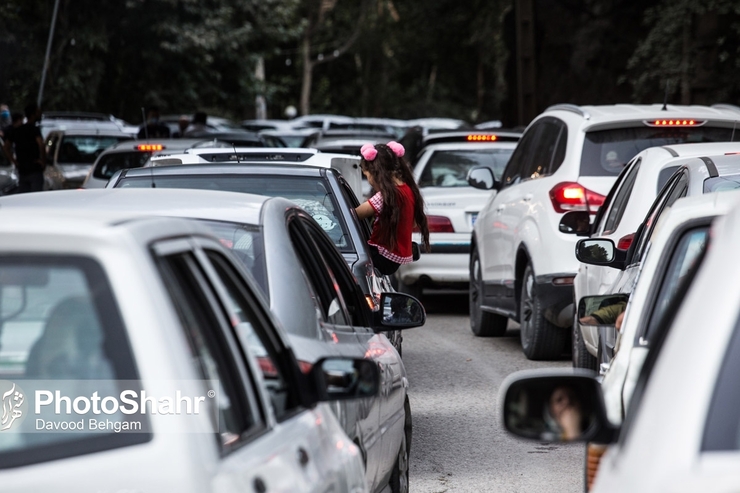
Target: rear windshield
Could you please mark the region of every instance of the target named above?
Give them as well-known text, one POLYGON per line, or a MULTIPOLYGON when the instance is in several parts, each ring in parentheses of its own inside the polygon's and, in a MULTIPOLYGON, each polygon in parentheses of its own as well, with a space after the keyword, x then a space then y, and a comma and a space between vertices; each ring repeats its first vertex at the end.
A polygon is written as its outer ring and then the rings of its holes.
POLYGON ((118 170, 143 167, 151 155, 151 152, 145 152, 133 151, 125 153, 113 153, 102 156, 98 162, 93 172, 93 177, 101 179, 109 180, 118 170))
POLYGON ((626 164, 639 152, 650 147, 684 143, 721 142, 730 141, 732 129, 711 127, 670 128, 635 127, 590 132, 586 133, 581 162, 581 176, 617 176, 626 164))
POLYGON ((472 167, 485 166, 491 169, 496 179, 500 180, 504 169, 514 149, 479 149, 477 150, 458 150, 436 151, 432 154, 423 171, 419 181, 419 187, 468 187, 467 174, 472 167))
POLYGON ((736 174, 737 175, 728 175, 705 179, 703 189, 704 193, 708 193, 721 191, 734 190, 740 188, 740 175, 736 174))
POLYGON ((58 153, 57 159, 57 163, 62 164, 92 164, 105 149, 117 143, 127 139, 126 137, 98 136, 92 135, 90 136, 65 136, 62 140, 58 153))
POLYGON ((116 188, 169 188, 214 190, 256 194, 275 197, 283 197, 293 201, 308 212, 326 232, 340 251, 344 253, 353 253, 354 250, 336 198, 322 177, 267 176, 259 175, 192 175, 190 176, 157 176, 125 177, 116 184, 116 188))

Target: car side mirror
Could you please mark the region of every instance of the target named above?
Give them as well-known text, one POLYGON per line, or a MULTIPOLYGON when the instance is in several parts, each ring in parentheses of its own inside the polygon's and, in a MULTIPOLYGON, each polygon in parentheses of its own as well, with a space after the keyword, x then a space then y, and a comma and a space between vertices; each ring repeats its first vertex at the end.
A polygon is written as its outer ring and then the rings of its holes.
POLYGON ((380 376, 378 367, 373 361, 360 358, 331 357, 322 359, 314 364, 309 374, 309 378, 313 380, 319 402, 366 398, 376 396, 379 390, 380 376))
POLYGON ((426 314, 423 305, 415 298, 405 293, 391 292, 383 292, 380 297, 379 309, 373 312, 373 327, 376 332, 380 332, 418 327, 424 325, 426 320, 426 314))
POLYGON ((490 168, 483 166, 475 167, 470 170, 467 177, 467 182, 472 187, 484 190, 497 190, 500 188, 500 184, 495 178, 490 168))
POLYGON ((625 311, 629 298, 628 294, 617 294, 590 296, 583 297, 579 302, 578 309, 578 317, 581 325, 596 326, 614 326, 619 315, 625 311))
POLYGON ((627 252, 616 248, 611 239, 587 239, 579 240, 576 244, 575 253, 576 257, 579 261, 587 264, 610 267, 624 270, 626 262, 626 256, 627 252))
POLYGON ((616 441, 619 429, 610 423, 606 414, 601 385, 596 379, 592 371, 572 369, 570 370, 531 370, 519 371, 507 377, 501 388, 503 407, 503 420, 505 429, 518 437, 534 440, 553 442, 584 442, 593 441, 610 444, 616 441))
POLYGON ((574 234, 578 236, 589 236, 591 227, 590 222, 590 214, 586 211, 571 211, 564 214, 561 219, 559 225, 559 232, 567 234, 574 234))

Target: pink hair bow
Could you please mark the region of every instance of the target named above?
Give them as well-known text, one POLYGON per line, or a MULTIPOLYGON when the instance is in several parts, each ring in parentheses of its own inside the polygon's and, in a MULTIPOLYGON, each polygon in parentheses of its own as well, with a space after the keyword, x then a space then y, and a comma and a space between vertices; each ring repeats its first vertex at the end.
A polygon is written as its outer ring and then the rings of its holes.
POLYGON ((363 157, 366 161, 373 161, 377 155, 377 151, 373 144, 368 143, 361 146, 360 152, 363 157))
POLYGON ((394 153, 398 158, 403 157, 405 153, 405 149, 404 146, 397 142, 393 141, 387 143, 387 145, 394 153))

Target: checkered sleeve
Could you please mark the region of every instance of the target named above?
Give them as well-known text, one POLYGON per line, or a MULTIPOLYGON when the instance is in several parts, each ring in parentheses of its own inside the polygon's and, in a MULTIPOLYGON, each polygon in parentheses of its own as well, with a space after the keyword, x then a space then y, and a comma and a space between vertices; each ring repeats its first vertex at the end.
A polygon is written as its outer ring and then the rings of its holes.
POLYGON ((368 203, 372 206, 376 213, 376 214, 380 214, 382 210, 383 206, 383 198, 381 192, 378 192, 374 195, 368 199, 368 203))

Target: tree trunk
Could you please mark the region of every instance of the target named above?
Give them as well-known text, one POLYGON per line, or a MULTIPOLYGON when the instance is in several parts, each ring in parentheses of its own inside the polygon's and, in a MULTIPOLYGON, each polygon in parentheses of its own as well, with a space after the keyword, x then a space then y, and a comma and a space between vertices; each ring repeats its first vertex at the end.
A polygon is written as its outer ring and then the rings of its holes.
POLYGON ((691 31, 692 23, 691 14, 687 13, 683 34, 681 70, 681 104, 686 105, 691 104, 691 96, 690 73, 689 69, 691 50, 691 31))
POLYGON ((307 30, 303 38, 302 47, 303 69, 301 94, 300 103, 300 115, 306 115, 310 114, 310 98, 311 94, 313 63, 311 59, 310 30, 307 30))

